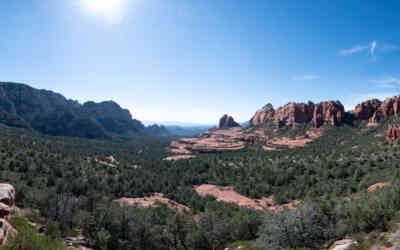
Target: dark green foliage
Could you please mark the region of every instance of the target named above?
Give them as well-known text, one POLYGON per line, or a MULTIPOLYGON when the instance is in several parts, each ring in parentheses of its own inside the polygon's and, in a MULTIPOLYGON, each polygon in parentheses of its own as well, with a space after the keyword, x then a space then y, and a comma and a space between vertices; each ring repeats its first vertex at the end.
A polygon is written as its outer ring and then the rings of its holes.
MULTIPOLYGON (((221 249, 231 242, 256 240, 260 247, 271 246, 282 249, 302 247, 320 249, 322 244, 357 232, 389 229, 394 215, 400 209, 396 182, 400 176, 400 150, 396 143, 384 143, 383 138, 374 136, 383 132, 390 120, 375 129, 363 130, 365 124, 357 123, 336 128, 326 127, 325 135, 304 148, 265 152, 256 147, 247 148, 241 151, 197 155, 196 159, 167 162, 162 160, 167 154, 165 150, 170 141, 166 138, 137 134, 131 140, 115 139, 107 141, 44 136, 22 129, 11 128, 0 125, 0 181, 13 183, 17 190, 17 206, 39 210, 41 218, 37 215, 31 217, 40 220, 46 227, 45 233, 55 238, 73 235, 74 230, 81 228, 94 249, 221 249), (267 214, 235 205, 218 202, 212 197, 200 197, 192 187, 200 184, 214 184, 224 186, 233 186, 239 193, 254 198, 273 196, 278 203, 283 203, 296 199, 305 201, 298 210, 267 214), (145 197, 155 192, 163 193, 167 198, 190 207, 191 211, 183 214, 161 205, 157 208, 121 207, 111 200, 122 197, 145 197), (380 181, 392 181, 392 186, 370 194, 364 194, 367 187, 380 181), (102 164, 110 154, 118 160, 120 164, 108 165, 102 164), (342 199, 358 193, 361 199, 350 201, 342 199)), ((295 130, 281 129, 282 136, 295 136, 309 128, 300 126, 295 130)), ((111 125, 109 120, 98 121, 94 122, 102 127, 111 125)), ((119 131, 125 126, 115 124, 119 131)))
POLYGON ((256 244, 259 248, 266 249, 276 250, 283 249, 292 249, 299 247, 317 249, 328 239, 332 236, 332 228, 327 217, 323 213, 317 205, 313 203, 299 205, 296 210, 288 210, 278 213, 270 212, 265 215, 264 222, 259 232, 259 237, 256 244))

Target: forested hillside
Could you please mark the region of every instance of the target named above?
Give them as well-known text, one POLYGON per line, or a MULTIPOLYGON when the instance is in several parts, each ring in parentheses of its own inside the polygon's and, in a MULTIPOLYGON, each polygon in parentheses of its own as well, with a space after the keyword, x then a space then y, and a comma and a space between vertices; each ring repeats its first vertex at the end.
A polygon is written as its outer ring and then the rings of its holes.
POLYGON ((358 121, 353 124, 334 127, 326 124, 324 135, 303 147, 270 151, 264 151, 261 146, 254 145, 235 152, 224 152, 208 154, 197 154, 195 159, 172 161, 163 161, 167 155, 166 148, 170 142, 168 138, 138 135, 132 140, 90 140, 77 138, 46 136, 23 129, 0 126, 0 181, 11 183, 16 189, 18 207, 28 210, 26 217, 33 222, 43 225, 47 234, 54 238, 61 239, 81 231, 87 240, 87 244, 95 249, 221 249, 234 242, 241 241, 260 249, 288 249, 298 247, 320 249, 334 241, 359 232, 386 231, 390 229, 400 207, 400 201, 397 194, 400 187, 398 183, 400 160, 400 152, 396 142, 390 143, 385 141, 384 133, 394 118, 388 118, 375 127, 367 127, 365 121, 358 121), (301 202, 295 210, 271 211, 238 206, 237 204, 218 201, 212 196, 201 196, 194 188, 203 184, 230 187, 241 195, 254 199, 272 197, 277 205, 297 200, 301 202), (179 211, 168 205, 160 203, 149 207, 135 206, 122 206, 113 200, 121 198, 141 198, 151 196, 159 192, 172 201, 188 207, 189 210, 179 211), (389 183, 386 187, 370 194, 366 191, 368 187, 379 182, 389 183))

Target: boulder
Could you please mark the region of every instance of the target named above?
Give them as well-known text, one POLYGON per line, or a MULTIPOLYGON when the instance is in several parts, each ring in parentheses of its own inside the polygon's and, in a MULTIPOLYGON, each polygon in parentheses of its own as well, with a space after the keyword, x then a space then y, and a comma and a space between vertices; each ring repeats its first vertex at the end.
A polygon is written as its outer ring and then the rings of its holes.
POLYGON ((241 126, 236 122, 235 122, 232 116, 229 116, 226 114, 220 119, 219 124, 219 128, 228 128, 241 126))
POLYGON ((268 121, 273 121, 274 119, 275 111, 272 105, 272 104, 269 103, 266 105, 261 109, 257 111, 255 115, 251 118, 250 123, 251 125, 256 126, 262 125, 266 123, 268 121))
POLYGON ((356 242, 350 239, 346 239, 344 240, 340 240, 335 242, 331 248, 328 249, 337 250, 350 250, 354 248, 352 248, 356 243, 356 242))
POLYGON ((11 208, 5 204, 4 203, 0 203, 0 218, 4 218, 6 217, 10 214, 11 210, 11 208))
POLYGON ((15 195, 15 190, 13 186, 9 184, 5 183, 1 183, 3 184, 0 184, 0 202, 4 204, 9 206, 13 206, 14 205, 15 195))

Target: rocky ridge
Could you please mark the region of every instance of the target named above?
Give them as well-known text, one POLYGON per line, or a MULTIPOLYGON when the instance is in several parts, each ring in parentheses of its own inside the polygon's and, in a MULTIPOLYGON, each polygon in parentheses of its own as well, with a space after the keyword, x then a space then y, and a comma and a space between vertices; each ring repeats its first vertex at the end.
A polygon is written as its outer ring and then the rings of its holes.
POLYGON ((356 119, 361 120, 369 120, 370 123, 375 123, 379 122, 382 118, 386 118, 390 116, 398 116, 398 112, 400 111, 400 96, 395 96, 386 99, 382 102, 376 99, 368 100, 357 105, 353 113, 356 119))
POLYGON ((344 110, 344 106, 338 101, 328 101, 315 104, 313 102, 303 103, 299 103, 291 102, 279 108, 275 111, 270 103, 268 104, 258 111, 256 113, 251 120, 251 125, 255 126, 259 126, 267 123, 273 121, 276 127, 280 127, 289 126, 294 127, 298 124, 312 123, 313 128, 320 128, 324 123, 329 123, 332 125, 341 125, 345 111, 344 110))
POLYGON ((60 94, 51 91, 36 89, 24 84, 7 82, 0 82, 0 123, 10 126, 30 129, 45 134, 59 136, 70 136, 92 138, 107 138, 112 134, 127 134, 144 130, 145 128, 141 122, 133 118, 128 110, 122 108, 116 103, 112 101, 108 101, 97 103, 89 101, 81 105, 78 101, 69 100, 60 94))

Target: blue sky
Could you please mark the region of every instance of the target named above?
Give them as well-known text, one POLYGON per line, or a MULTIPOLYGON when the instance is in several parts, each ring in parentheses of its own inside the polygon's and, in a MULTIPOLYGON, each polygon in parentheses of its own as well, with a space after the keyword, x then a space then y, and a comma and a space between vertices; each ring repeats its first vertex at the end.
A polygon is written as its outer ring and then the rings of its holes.
POLYGON ((111 99, 130 109, 134 117, 144 120, 163 121, 177 121, 197 123, 214 123, 225 113, 232 114, 237 121, 249 120, 254 112, 269 101, 276 107, 291 101, 307 101, 340 100, 348 109, 363 100, 374 97, 383 98, 397 94, 400 86, 400 31, 399 1, 327 0, 300 1, 286 0, 243 1, 239 0, 97 0, 102 6, 88 2, 95 0, 18 0, 14 1, 0 1, 1 28, 0 51, 0 80, 23 82, 38 88, 50 89, 82 102, 89 100, 102 101, 111 99))

